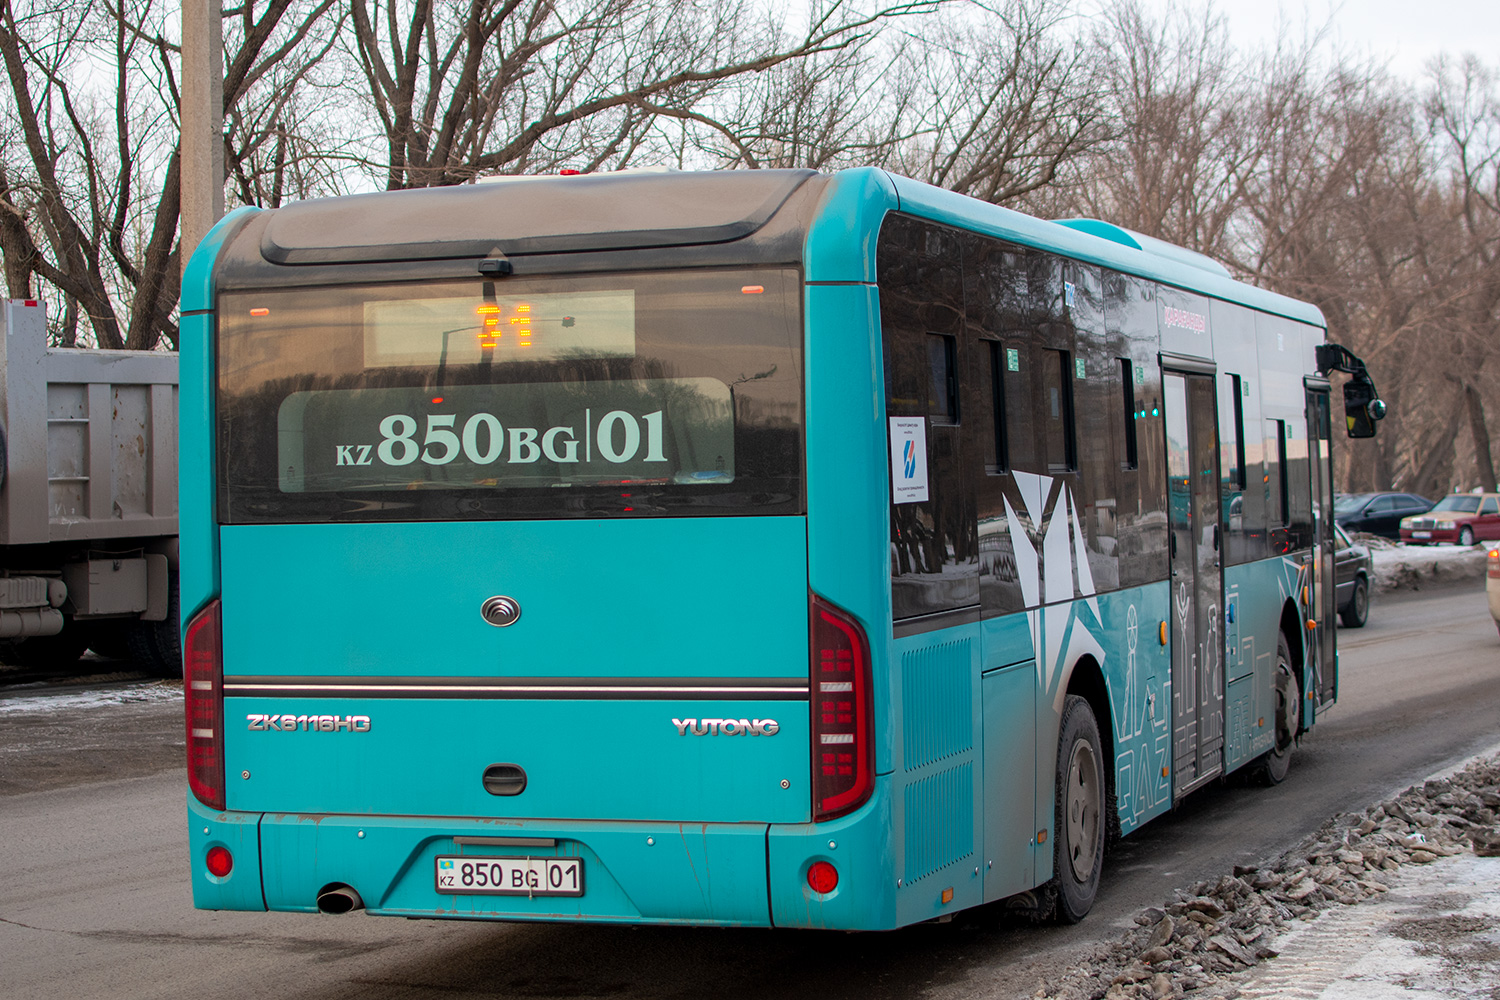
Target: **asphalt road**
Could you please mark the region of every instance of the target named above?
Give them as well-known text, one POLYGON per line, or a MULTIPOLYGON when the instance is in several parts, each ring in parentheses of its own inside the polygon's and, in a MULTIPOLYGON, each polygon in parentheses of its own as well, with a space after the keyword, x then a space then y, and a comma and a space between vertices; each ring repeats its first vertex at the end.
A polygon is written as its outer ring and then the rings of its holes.
MULTIPOLYGON (((906 998, 1030 997, 1039 979, 1091 949, 1142 906, 1158 903, 1178 887, 1280 851, 1339 811, 1361 807, 1500 741, 1500 641, 1488 613, 1481 584, 1381 598, 1366 630, 1341 632, 1342 695, 1297 753, 1289 780, 1272 790, 1231 783, 1206 789, 1120 844, 1107 859, 1104 887, 1094 913, 1077 928, 1034 927, 1014 922, 994 907, 970 911, 952 922, 871 935, 770 931, 544 926, 193 911, 185 878, 186 858, 179 702, 141 685, 84 685, 98 703, 26 712, 13 692, 0 692, 0 997, 165 997, 620 998, 737 997, 906 998)), ((19 693, 22 699, 58 699, 57 687, 19 693)))

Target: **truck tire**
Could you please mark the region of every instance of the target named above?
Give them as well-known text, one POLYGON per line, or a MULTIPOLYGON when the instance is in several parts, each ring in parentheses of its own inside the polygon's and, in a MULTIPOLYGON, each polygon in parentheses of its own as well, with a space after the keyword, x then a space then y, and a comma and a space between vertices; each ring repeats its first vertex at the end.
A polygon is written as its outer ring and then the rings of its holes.
POLYGON ((154 676, 179 679, 182 675, 182 660, 179 629, 180 604, 177 573, 173 572, 169 578, 169 604, 167 618, 161 621, 136 621, 126 633, 126 641, 130 656, 137 668, 154 676))

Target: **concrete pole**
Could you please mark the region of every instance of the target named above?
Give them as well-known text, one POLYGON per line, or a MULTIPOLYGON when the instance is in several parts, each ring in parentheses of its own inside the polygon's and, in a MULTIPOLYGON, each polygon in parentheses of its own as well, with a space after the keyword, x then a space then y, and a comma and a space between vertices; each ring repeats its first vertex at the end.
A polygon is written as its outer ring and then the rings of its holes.
POLYGON ((182 0, 181 212, 180 235, 182 265, 185 270, 193 250, 224 213, 223 80, 222 57, 222 14, 219 0, 182 0))

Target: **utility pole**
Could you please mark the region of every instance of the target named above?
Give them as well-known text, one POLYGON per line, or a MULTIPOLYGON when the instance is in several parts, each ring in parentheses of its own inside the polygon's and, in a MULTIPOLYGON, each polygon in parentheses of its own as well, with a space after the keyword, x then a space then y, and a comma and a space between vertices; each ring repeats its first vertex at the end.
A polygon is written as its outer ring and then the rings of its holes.
POLYGON ((222 11, 218 0, 182 0, 182 79, 180 120, 181 196, 180 248, 182 266, 185 270, 192 252, 224 212, 223 81, 222 56, 222 11))

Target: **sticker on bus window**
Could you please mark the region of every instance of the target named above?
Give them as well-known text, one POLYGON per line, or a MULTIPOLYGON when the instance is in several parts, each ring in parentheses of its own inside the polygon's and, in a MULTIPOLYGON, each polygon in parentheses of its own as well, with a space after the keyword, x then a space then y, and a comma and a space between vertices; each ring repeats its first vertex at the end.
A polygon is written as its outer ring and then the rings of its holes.
POLYGON ((283 493, 322 492, 365 489, 462 489, 646 483, 726 484, 735 479, 731 390, 714 378, 676 378, 595 383, 551 383, 445 387, 439 390, 415 387, 293 392, 282 402, 278 414, 279 486, 283 493))
POLYGON ((890 417, 890 427, 893 502, 897 504, 928 501, 929 497, 925 417, 890 417))

